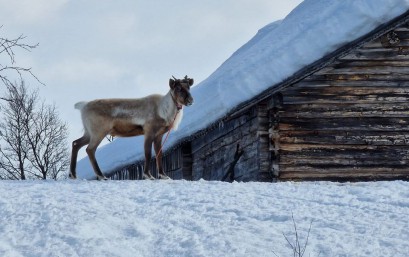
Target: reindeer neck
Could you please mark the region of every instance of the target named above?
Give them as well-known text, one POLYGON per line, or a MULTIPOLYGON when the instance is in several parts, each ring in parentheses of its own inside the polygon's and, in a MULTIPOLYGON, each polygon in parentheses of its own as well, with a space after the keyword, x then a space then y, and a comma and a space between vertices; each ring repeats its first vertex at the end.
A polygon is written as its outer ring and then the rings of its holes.
POLYGON ((170 91, 164 96, 163 96, 160 102, 159 109, 159 113, 161 117, 167 121, 170 121, 175 117, 176 113, 180 110, 175 103, 175 102, 171 93, 171 91, 170 91))

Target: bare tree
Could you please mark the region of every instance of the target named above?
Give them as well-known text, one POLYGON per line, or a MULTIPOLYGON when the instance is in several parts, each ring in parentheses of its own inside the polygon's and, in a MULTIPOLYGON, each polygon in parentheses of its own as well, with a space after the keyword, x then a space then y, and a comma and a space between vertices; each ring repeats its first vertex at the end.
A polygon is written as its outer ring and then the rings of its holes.
POLYGON ((0 135, 1 139, 0 150, 0 170, 3 179, 18 179, 25 180, 27 171, 27 157, 29 148, 28 148, 26 124, 30 118, 28 114, 33 112, 35 102, 37 101, 37 92, 28 92, 23 82, 20 85, 6 84, 7 90, 5 98, 7 101, 0 105, 3 113, 0 123, 0 135))
POLYGON ((68 151, 66 142, 67 136, 67 125, 59 119, 58 114, 54 105, 38 104, 38 91, 29 91, 23 82, 17 86, 13 84, 10 85, 6 84, 9 93, 3 98, 8 100, 0 105, 4 116, 0 121, 0 177, 4 179, 23 179, 30 178, 45 179, 49 178, 56 179, 63 175, 60 173, 68 167, 68 151))
POLYGON ((31 164, 33 169, 29 171, 32 175, 44 179, 51 178, 56 179, 66 170, 69 164, 68 157, 69 155, 67 147, 67 125, 59 119, 55 105, 45 105, 43 102, 40 107, 33 114, 33 119, 30 119, 27 124, 27 138, 30 150, 27 157, 31 164))
MULTIPOLYGON (((38 44, 28 44, 24 42, 26 38, 25 36, 21 35, 15 38, 11 39, 6 38, 0 35, 0 59, 2 60, 0 64, 0 80, 5 85, 11 86, 13 84, 9 77, 12 74, 16 75, 22 80, 22 73, 28 73, 40 83, 43 84, 32 72, 31 68, 20 67, 16 65, 15 52, 18 49, 22 49, 28 51, 30 51, 38 46, 38 44)), ((3 26, 0 26, 0 32, 1 30, 3 26)), ((8 99, 1 98, 0 99, 6 100, 8 99)))

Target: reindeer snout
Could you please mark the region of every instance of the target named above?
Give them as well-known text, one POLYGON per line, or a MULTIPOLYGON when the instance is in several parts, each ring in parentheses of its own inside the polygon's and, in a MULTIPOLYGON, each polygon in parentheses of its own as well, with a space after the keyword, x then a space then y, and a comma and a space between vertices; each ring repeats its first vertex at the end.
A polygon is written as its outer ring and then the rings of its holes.
POLYGON ((194 101, 192 97, 189 97, 186 102, 187 107, 188 106, 191 106, 192 105, 194 101))

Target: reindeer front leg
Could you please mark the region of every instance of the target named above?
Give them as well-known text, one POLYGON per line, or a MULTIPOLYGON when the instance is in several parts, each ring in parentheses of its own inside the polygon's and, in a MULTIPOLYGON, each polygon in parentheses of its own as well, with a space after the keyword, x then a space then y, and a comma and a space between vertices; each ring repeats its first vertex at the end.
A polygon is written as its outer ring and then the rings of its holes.
POLYGON ((156 155, 156 160, 157 168, 159 172, 159 178, 162 179, 170 179, 165 173, 163 169, 162 162, 162 135, 158 135, 154 140, 154 147, 156 155))
POLYGON ((152 146, 153 140, 152 136, 146 135, 145 136, 144 147, 145 157, 145 161, 144 170, 143 179, 148 179, 153 180, 155 179, 152 175, 150 171, 150 161, 152 156, 151 152, 152 150, 152 146))

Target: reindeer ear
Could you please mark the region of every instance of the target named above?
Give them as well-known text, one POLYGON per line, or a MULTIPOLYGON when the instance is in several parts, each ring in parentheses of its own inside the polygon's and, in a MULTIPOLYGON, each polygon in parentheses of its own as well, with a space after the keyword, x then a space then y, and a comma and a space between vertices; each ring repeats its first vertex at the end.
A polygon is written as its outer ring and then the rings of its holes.
POLYGON ((194 78, 193 80, 192 78, 188 80, 189 86, 192 86, 194 82, 194 78))
POLYGON ((169 79, 169 85, 172 90, 175 88, 175 80, 171 79, 169 79))

